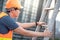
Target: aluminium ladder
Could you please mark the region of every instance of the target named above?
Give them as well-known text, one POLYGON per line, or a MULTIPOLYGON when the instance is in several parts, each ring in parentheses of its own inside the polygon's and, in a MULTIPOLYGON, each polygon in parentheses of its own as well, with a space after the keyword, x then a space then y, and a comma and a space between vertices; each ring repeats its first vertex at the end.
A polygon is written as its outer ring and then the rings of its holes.
MULTIPOLYGON (((44 10, 46 9, 43 9, 42 12, 41 17, 39 21, 41 22, 42 21, 43 22, 45 17, 47 13, 48 12, 44 10)), ((52 0, 48 0, 45 7, 44 8, 49 8, 52 0)), ((40 29, 39 25, 38 27, 37 25, 36 31, 39 31, 40 29)), ((33 37, 32 40, 36 40, 37 37, 33 37)), ((43 4, 44 7, 44 5, 46 0, 45 0, 43 4)))
MULTIPOLYGON (((49 31, 54 32, 52 30, 54 29, 51 27, 54 27, 56 17, 59 11, 60 5, 60 0, 57 0, 56 4, 55 5, 53 13, 51 19, 49 19, 48 23, 48 27, 49 31)), ((47 38, 44 38, 44 40, 49 40, 49 37, 45 37, 47 38)), ((53 40, 53 39, 52 38, 52 40, 53 40)))
MULTIPOLYGON (((60 1, 58 0, 57 0, 56 5, 55 5, 53 14, 52 18, 48 23, 48 28, 52 33, 52 29, 50 29, 54 26, 54 22, 56 17, 59 10, 60 5, 59 7, 60 3, 60 1), (51 26, 51 22, 53 22, 52 24, 51 26), (52 19, 53 19, 53 20, 52 21, 52 19)), ((46 14, 46 10, 43 10, 42 13, 41 17, 39 21, 43 21, 46 14), (42 15, 43 15, 43 16, 42 17, 42 15)), ((48 0, 46 6, 44 7, 48 10, 51 10, 53 8, 48 8, 47 4, 48 5, 50 5, 52 0, 48 0)), ((36 31, 39 31, 39 27, 37 25, 36 31)), ((43 39, 45 40, 49 40, 49 37, 45 38, 43 39)), ((33 37, 32 40, 36 40, 36 37, 33 37)))

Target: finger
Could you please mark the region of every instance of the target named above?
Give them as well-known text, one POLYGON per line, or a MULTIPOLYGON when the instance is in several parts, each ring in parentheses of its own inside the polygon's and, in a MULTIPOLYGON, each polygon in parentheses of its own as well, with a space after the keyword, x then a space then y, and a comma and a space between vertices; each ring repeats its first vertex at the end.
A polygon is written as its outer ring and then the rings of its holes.
POLYGON ((40 24, 40 26, 47 27, 49 25, 44 24, 40 24))
POLYGON ((52 35, 51 31, 49 37, 53 36, 52 35))
POLYGON ((44 29, 47 30, 48 30, 48 28, 44 29))
POLYGON ((44 22, 42 22, 42 24, 47 24, 44 22))
POLYGON ((47 27, 44 31, 49 31, 47 27))

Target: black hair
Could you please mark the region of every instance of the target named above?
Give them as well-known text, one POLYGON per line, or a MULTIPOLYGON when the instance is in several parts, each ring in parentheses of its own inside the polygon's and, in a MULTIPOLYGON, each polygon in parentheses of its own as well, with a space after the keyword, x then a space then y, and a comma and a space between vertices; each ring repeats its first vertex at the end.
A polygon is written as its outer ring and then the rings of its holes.
POLYGON ((11 9, 13 8, 15 10, 20 10, 20 9, 12 7, 12 8, 11 8, 7 9, 6 7, 6 12, 8 13, 13 10, 11 9))

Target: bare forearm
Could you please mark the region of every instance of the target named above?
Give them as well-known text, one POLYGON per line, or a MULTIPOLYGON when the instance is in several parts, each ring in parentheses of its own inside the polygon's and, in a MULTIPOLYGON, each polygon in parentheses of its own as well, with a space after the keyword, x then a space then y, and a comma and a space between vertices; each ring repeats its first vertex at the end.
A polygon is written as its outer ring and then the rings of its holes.
POLYGON ((26 36, 33 37, 37 37, 44 36, 45 37, 50 36, 51 33, 48 31, 41 32, 37 32, 26 30, 22 27, 19 27, 13 30, 19 34, 26 36))
POLYGON ((24 34, 23 32, 24 36, 35 37, 45 36, 43 34, 43 32, 37 32, 26 30, 25 30, 24 34))
POLYGON ((35 22, 29 23, 21 23, 17 22, 21 27, 26 28, 27 28, 31 27, 36 26, 35 22))
POLYGON ((37 32, 26 30, 21 27, 18 28, 13 31, 17 32, 17 33, 25 36, 34 37, 44 36, 43 33, 44 32, 37 32))

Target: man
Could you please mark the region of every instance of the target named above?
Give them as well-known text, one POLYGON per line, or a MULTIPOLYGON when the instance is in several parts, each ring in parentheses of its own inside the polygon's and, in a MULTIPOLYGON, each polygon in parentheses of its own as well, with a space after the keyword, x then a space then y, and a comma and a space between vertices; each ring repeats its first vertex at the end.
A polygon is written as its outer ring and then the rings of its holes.
POLYGON ((8 0, 5 7, 7 9, 7 13, 9 14, 4 13, 6 12, 1 12, 0 15, 0 40, 12 40, 13 31, 17 33, 25 36, 36 37, 42 36, 47 37, 51 35, 52 34, 48 31, 42 32, 37 32, 26 30, 23 28, 27 28, 38 25, 44 25, 46 23, 42 22, 38 22, 26 23, 22 23, 16 22, 15 24, 15 20, 14 22, 13 18, 17 18, 20 12, 19 10, 21 9, 21 5, 20 5, 18 0, 8 0))

